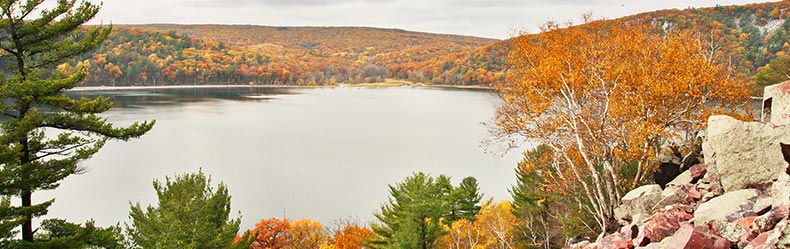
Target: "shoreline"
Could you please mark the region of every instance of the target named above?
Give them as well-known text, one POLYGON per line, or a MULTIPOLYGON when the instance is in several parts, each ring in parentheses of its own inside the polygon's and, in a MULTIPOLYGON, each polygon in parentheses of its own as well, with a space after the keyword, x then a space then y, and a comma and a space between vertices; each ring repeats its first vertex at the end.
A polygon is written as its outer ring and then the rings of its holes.
POLYGON ((221 88, 282 88, 299 89, 322 88, 378 88, 401 87, 443 88, 448 89, 477 90, 496 90, 492 87, 484 86, 452 85, 442 85, 420 84, 408 83, 398 84, 394 84, 390 82, 382 82, 378 83, 341 84, 335 85, 299 86, 291 85, 223 85, 219 84, 197 85, 173 85, 151 86, 81 86, 66 90, 74 92, 97 91, 116 91, 139 90, 155 90, 178 89, 198 89, 221 88))

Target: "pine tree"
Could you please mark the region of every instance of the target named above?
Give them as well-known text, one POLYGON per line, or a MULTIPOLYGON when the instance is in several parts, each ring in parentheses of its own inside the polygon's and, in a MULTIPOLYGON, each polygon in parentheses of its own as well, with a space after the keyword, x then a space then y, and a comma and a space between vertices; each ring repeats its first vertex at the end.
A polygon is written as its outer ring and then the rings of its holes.
MULTIPOLYGON (((77 163, 92 156, 110 139, 126 140, 139 137, 152 128, 154 122, 135 123, 127 127, 118 128, 97 115, 111 108, 113 104, 105 98, 73 100, 63 93, 74 87, 85 78, 89 66, 88 62, 80 63, 74 68, 74 73, 67 76, 57 71, 56 66, 75 56, 92 50, 105 39, 112 27, 100 27, 82 30, 81 25, 95 16, 100 6, 86 2, 77 4, 76 0, 58 0, 52 9, 43 10, 39 7, 45 0, 0 0, 0 56, 1 64, 8 66, 0 77, 0 110, 5 118, 0 125, 0 196, 18 196, 22 206, 0 205, 0 230, 21 225, 22 239, 30 243, 35 239, 31 221, 33 217, 43 216, 55 199, 35 204, 30 197, 36 191, 57 188, 61 180, 70 175, 82 172, 77 163)), ((1 236, 10 231, 0 231, 1 236)))
POLYGON ((453 187, 448 176, 442 175, 434 178, 427 174, 420 172, 406 178, 402 183, 389 187, 391 196, 389 202, 381 207, 381 213, 374 214, 380 223, 372 225, 372 230, 379 236, 371 241, 371 246, 378 248, 419 248, 426 249, 435 247, 436 240, 448 232, 443 227, 457 220, 475 216, 480 209, 479 201, 483 196, 477 192, 477 181, 473 178, 467 177, 459 187, 453 187))
POLYGON ((482 199, 483 195, 479 193, 479 187, 476 179, 472 177, 467 177, 462 180, 459 186, 451 191, 451 210, 450 219, 455 220, 466 219, 471 221, 475 220, 477 214, 481 209, 480 202, 482 199))
POLYGON ((200 172, 176 176, 173 180, 167 176, 164 183, 155 180, 153 185, 158 197, 158 207, 149 206, 144 209, 138 204, 132 205, 130 213, 131 225, 127 224, 127 231, 131 240, 138 246, 144 248, 249 248, 255 237, 248 233, 234 246, 234 240, 239 229, 240 219, 229 219, 230 207, 230 197, 226 185, 220 183, 215 190, 211 185, 211 179, 200 172))

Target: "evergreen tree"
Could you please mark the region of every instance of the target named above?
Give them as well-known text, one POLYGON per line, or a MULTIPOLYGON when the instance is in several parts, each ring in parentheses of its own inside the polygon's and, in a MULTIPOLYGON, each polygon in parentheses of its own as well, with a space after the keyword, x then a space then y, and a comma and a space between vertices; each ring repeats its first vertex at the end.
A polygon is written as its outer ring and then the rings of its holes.
POLYGON ((177 176, 173 179, 166 177, 164 184, 155 179, 153 185, 158 197, 158 207, 149 206, 143 210, 139 203, 131 206, 130 216, 132 224, 127 224, 127 232, 131 241, 138 246, 144 248, 249 248, 255 237, 246 233, 244 238, 234 245, 234 240, 239 229, 240 219, 229 219, 230 207, 230 197, 226 185, 220 183, 215 190, 211 185, 211 179, 200 172, 177 176))
POLYGON ((112 28, 97 27, 80 32, 80 25, 94 17, 99 9, 98 5, 82 1, 78 6, 76 0, 58 0, 52 9, 42 10, 38 7, 44 0, 0 0, 0 50, 0 60, 8 66, 0 78, 0 110, 5 118, 0 125, 0 196, 18 196, 22 206, 0 205, 0 230, 0 237, 8 233, 8 228, 21 225, 22 239, 30 243, 35 239, 31 221, 33 217, 43 216, 55 199, 34 204, 31 197, 33 192, 57 188, 62 179, 72 174, 81 172, 78 163, 92 156, 110 139, 128 140, 142 135, 152 128, 153 122, 136 123, 124 128, 113 127, 107 120, 96 115, 110 109, 112 105, 106 98, 72 100, 63 92, 74 87, 85 78, 89 66, 86 62, 78 64, 72 74, 66 75, 55 70, 56 65, 78 55, 92 50, 106 38, 112 28), (27 19, 35 15, 36 19, 27 19))
POLYGON ((450 196, 452 203, 450 203, 451 209, 450 219, 455 220, 466 219, 471 221, 475 220, 477 213, 481 210, 480 202, 482 199, 483 195, 479 193, 479 187, 475 178, 471 177, 465 177, 458 187, 453 189, 450 196))
POLYGON ((406 178, 404 182, 389 186, 391 196, 389 202, 381 207, 381 213, 374 214, 380 223, 372 225, 372 230, 379 236, 371 241, 371 246, 378 248, 434 248, 436 240, 448 232, 443 227, 459 219, 474 217, 480 209, 479 201, 483 196, 477 192, 477 181, 473 178, 467 177, 459 187, 453 187, 448 176, 441 175, 435 178, 427 174, 420 172, 406 178))
MULTIPOLYGON (((517 183, 509 190, 513 199, 512 210, 513 215, 520 221, 517 228, 517 235, 520 245, 529 248, 561 248, 564 242, 561 222, 558 218, 570 213, 575 214, 572 210, 572 205, 561 208, 560 197, 547 191, 547 185, 544 180, 544 176, 551 176, 555 172, 550 172, 554 168, 550 164, 555 163, 551 150, 544 144, 524 153, 525 159, 516 167, 517 183)), ((569 231, 576 232, 571 224, 567 224, 569 231)), ((569 203, 575 200, 564 200, 569 203)))

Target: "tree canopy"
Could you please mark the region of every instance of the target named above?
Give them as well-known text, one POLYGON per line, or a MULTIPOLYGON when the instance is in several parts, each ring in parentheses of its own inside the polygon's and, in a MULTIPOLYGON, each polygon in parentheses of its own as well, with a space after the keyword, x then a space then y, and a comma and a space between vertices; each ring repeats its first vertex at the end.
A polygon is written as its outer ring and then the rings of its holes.
POLYGON ((434 178, 427 174, 420 172, 408 177, 402 182, 389 187, 391 197, 388 203, 382 206, 380 213, 374 214, 380 223, 373 224, 372 230, 379 236, 371 240, 371 246, 378 248, 433 248, 437 240, 448 232, 443 227, 459 219, 474 219, 480 209, 480 202, 482 195, 478 193, 477 181, 471 177, 466 177, 457 188, 452 185, 449 177, 442 175, 434 178))
POLYGON ((132 224, 127 224, 127 232, 131 241, 137 246, 143 248, 249 248, 252 241, 251 235, 247 234, 240 240, 236 241, 236 234, 239 230, 240 218, 230 219, 230 198, 227 187, 221 183, 214 189, 211 184, 211 179, 200 172, 174 176, 174 178, 166 177, 164 184, 156 179, 153 184, 158 196, 158 206, 149 206, 143 209, 139 203, 131 206, 130 216, 132 224))

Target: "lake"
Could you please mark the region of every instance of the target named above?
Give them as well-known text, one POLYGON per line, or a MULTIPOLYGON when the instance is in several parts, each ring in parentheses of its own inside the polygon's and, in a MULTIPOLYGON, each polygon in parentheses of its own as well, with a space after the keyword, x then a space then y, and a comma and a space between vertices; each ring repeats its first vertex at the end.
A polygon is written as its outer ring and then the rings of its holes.
POLYGON ((225 182, 232 197, 232 217, 242 213, 242 231, 251 228, 261 219, 273 217, 294 219, 309 218, 330 226, 338 219, 350 219, 365 223, 374 220, 372 215, 389 197, 387 185, 397 183, 417 171, 451 176, 455 185, 466 176, 476 177, 486 198, 509 199, 508 189, 515 181, 514 169, 521 155, 515 151, 502 156, 501 149, 481 146, 481 142, 487 137, 487 129, 481 122, 491 122, 498 99, 488 91, 401 87, 383 88, 248 88, 148 89, 70 92, 74 97, 104 95, 112 98, 117 107, 103 115, 117 124, 125 125, 135 121, 156 119, 157 123, 153 130, 141 138, 127 142, 110 142, 92 158, 82 163, 88 172, 66 178, 58 189, 34 193, 35 202, 57 197, 46 218, 57 217, 80 223, 92 218, 101 226, 127 222, 130 202, 146 205, 157 202, 151 180, 200 170, 212 177, 214 183, 225 182))

